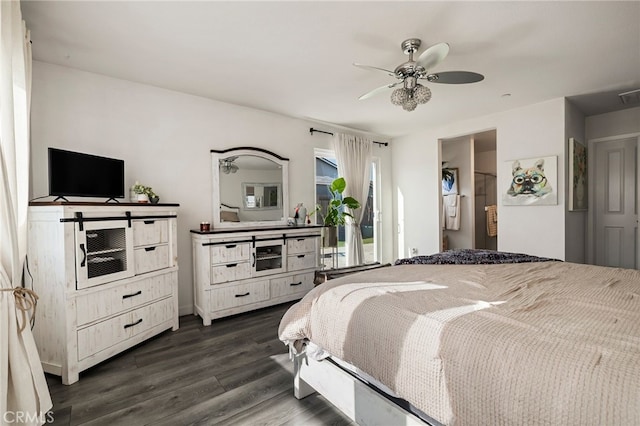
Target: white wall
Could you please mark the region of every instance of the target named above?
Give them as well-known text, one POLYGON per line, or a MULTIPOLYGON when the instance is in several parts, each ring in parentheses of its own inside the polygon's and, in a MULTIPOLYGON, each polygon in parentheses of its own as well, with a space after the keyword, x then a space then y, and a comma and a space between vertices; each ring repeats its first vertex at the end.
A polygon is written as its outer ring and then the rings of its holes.
POLYGON ((585 129, 585 139, 590 140, 608 137, 635 133, 640 132, 640 107, 636 107, 616 112, 591 116, 586 118, 585 129))
MULTIPOLYGON (((564 98, 559 98, 550 101, 511 110, 501 113, 459 122, 394 139, 392 156, 394 200, 397 204, 397 191, 403 194, 404 230, 411 230, 396 237, 404 239, 405 252, 407 247, 418 247, 421 253, 433 253, 439 251, 440 243, 439 210, 440 194, 440 158, 437 139, 448 139, 492 129, 497 129, 498 193, 506 191, 511 176, 501 175, 500 166, 505 161, 543 156, 558 156, 558 176, 565 176, 565 141, 564 98)), ((565 183, 560 178, 557 187, 559 204, 555 206, 503 206, 498 202, 498 250, 520 252, 563 259, 565 255, 564 226, 565 183)), ((395 204, 393 212, 397 215, 399 206, 395 204)))
MULTIPOLYGON (((314 147, 330 149, 332 137, 320 134, 310 135, 309 128, 313 125, 328 131, 336 130, 302 120, 140 84, 35 61, 33 65, 31 198, 48 195, 47 162, 47 147, 55 147, 121 159, 125 160, 125 177, 128 187, 136 181, 153 187, 163 202, 179 203, 178 234, 180 314, 191 313, 193 303, 190 229, 195 229, 202 220, 211 220, 211 149, 223 149, 240 146, 252 146, 267 149, 290 159, 290 210, 299 202, 314 206, 314 147)), ((383 212, 391 210, 390 180, 391 148, 380 148, 373 153, 381 159, 383 212)), ((383 215, 383 238, 387 240, 382 257, 383 261, 392 261, 391 215, 383 215)))
POLYGON ((475 170, 479 172, 491 173, 495 174, 497 171, 496 155, 496 151, 494 150, 492 151, 476 152, 474 153, 475 163, 475 170))

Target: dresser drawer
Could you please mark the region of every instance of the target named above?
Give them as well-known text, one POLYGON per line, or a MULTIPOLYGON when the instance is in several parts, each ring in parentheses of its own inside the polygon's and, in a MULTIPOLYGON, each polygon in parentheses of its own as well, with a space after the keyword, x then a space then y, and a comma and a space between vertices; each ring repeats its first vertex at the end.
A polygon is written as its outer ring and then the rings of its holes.
POLYGON ((144 304, 156 299, 172 294, 172 284, 174 277, 174 273, 171 273, 148 278, 110 289, 80 296, 76 298, 76 303, 77 325, 80 326, 127 310, 144 304))
POLYGON ((210 291, 210 307, 212 311, 217 311, 241 306, 270 299, 269 298, 269 281, 261 281, 245 284, 241 284, 220 288, 215 288, 210 291))
POLYGON ((316 257, 315 253, 308 253, 306 254, 300 254, 292 256, 288 256, 287 261, 287 271, 293 271, 314 268, 316 267, 316 257))
POLYGON ((250 278, 252 269, 249 262, 240 262, 236 263, 232 263, 223 265, 212 265, 211 284, 218 284, 233 281, 250 278))
POLYGON ((78 347, 78 359, 81 360, 122 342, 136 335, 152 328, 164 322, 172 319, 174 315, 174 302, 172 298, 167 298, 154 303, 134 310, 77 331, 78 347))
POLYGON ((223 244, 215 245, 210 246, 211 256, 211 263, 216 264, 243 261, 247 261, 250 259, 251 247, 249 243, 236 243, 231 242, 223 244))
POLYGON ((271 299, 298 293, 304 294, 314 287, 314 273, 300 274, 281 278, 270 279, 270 291, 271 299))
POLYGON ((301 237, 299 238, 293 238, 287 239, 287 251, 289 255, 307 253, 311 252, 315 252, 316 248, 316 243, 319 237, 301 237))
POLYGON ((135 220, 132 222, 133 234, 133 242, 134 246, 143 246, 164 243, 168 242, 168 232, 169 228, 167 219, 151 219, 149 220, 135 220))
POLYGON ((138 248, 134 249, 135 269, 136 276, 137 275, 141 274, 170 267, 169 250, 168 244, 161 245, 138 248))

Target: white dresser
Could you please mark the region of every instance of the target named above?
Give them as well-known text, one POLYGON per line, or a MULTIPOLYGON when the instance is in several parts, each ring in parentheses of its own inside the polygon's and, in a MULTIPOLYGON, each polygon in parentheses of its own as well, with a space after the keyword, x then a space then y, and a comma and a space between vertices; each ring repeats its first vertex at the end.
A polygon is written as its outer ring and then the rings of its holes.
POLYGON ((30 203, 28 227, 28 264, 31 278, 27 275, 27 287, 32 287, 39 297, 33 334, 45 372, 61 376, 63 384, 71 384, 78 381, 80 372, 167 329, 178 330, 177 225, 177 204, 122 204, 53 202, 49 203, 30 203))
POLYGON ((266 228, 238 228, 218 230, 207 232, 192 231, 192 238, 194 277, 194 312, 201 316, 204 325, 210 325, 213 319, 219 318, 302 298, 314 285, 314 275, 319 263, 319 254, 321 226, 303 226, 299 227, 277 226, 266 228))

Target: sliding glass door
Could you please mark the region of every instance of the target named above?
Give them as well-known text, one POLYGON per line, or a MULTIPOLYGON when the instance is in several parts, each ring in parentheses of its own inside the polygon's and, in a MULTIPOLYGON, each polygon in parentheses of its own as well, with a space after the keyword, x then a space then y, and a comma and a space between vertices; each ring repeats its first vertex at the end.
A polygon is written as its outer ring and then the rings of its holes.
MULTIPOLYGON (((364 246, 364 263, 377 262, 379 254, 379 223, 377 219, 379 193, 377 189, 378 162, 376 158, 372 163, 369 191, 367 200, 359 200, 364 210, 364 216, 360 224, 364 246)), ((332 151, 317 149, 315 153, 315 172, 316 204, 321 206, 320 214, 316 214, 316 223, 321 224, 331 198, 329 187, 332 181, 338 177, 337 162, 332 151)), ((338 227, 338 246, 333 248, 329 247, 322 249, 322 260, 325 268, 334 268, 346 266, 345 227, 338 227)))

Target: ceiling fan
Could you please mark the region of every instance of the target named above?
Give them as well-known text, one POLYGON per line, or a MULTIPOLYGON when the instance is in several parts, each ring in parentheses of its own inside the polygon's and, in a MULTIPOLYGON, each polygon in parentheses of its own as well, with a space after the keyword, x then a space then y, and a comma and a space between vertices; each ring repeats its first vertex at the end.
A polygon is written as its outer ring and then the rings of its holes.
POLYGON ((450 46, 446 43, 440 43, 427 48, 415 61, 413 57, 421 45, 421 39, 411 38, 402 42, 401 47, 403 52, 409 56, 409 60, 401 64, 393 71, 377 67, 355 63, 354 65, 361 68, 382 71, 400 80, 400 81, 377 88, 359 97, 359 100, 364 100, 398 86, 403 85, 394 90, 391 95, 391 103, 401 106, 408 111, 413 111, 419 103, 427 103, 431 98, 431 92, 429 88, 418 83, 419 79, 434 83, 457 84, 475 83, 483 80, 484 76, 477 73, 465 71, 450 71, 435 73, 428 72, 448 55, 450 46))
POLYGON ((221 159, 219 161, 220 165, 220 169, 224 174, 235 173, 239 170, 239 167, 234 163, 233 162, 239 157, 237 156, 232 156, 227 158, 221 159))

